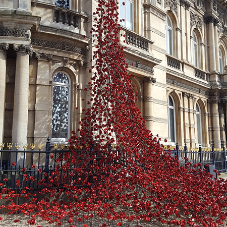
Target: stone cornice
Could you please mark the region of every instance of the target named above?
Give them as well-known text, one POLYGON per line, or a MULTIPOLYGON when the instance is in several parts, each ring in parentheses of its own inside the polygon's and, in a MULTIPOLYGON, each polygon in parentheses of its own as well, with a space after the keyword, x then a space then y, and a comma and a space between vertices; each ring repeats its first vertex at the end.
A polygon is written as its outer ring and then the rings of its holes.
POLYGON ((57 35, 58 35, 72 39, 87 44, 89 43, 90 38, 86 37, 85 37, 82 35, 75 32, 70 31, 56 28, 48 26, 42 25, 40 25, 39 30, 41 32, 57 35))

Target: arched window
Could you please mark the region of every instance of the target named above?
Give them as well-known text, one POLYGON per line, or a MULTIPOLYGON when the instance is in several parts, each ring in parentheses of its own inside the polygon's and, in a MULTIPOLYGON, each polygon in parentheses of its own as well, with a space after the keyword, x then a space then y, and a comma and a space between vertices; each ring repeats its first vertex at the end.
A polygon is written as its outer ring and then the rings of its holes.
POLYGON ((166 50, 167 54, 172 55, 173 55, 173 29, 172 22, 169 16, 167 15, 165 24, 166 32, 166 50))
POLYGON ((169 137, 171 140, 171 142, 175 143, 176 141, 176 134, 175 117, 175 107, 174 102, 171 96, 169 96, 168 101, 168 113, 169 129, 169 137))
POLYGON ((199 145, 202 145, 202 131, 201 116, 201 112, 200 108, 198 104, 196 104, 196 113, 197 129, 197 141, 199 145))
POLYGON ((55 0, 55 5, 59 7, 67 9, 71 9, 71 0, 55 0))
POLYGON ((70 78, 66 74, 62 72, 59 72, 54 75, 53 80, 53 92, 52 113, 52 139, 55 139, 65 141, 69 138, 70 126, 70 78))
POLYGON ((128 29, 132 31, 134 30, 133 27, 134 20, 133 22, 134 17, 133 0, 120 0, 120 19, 123 20, 120 24, 128 29))
POLYGON ((198 54, 198 40, 196 35, 194 31, 193 33, 192 40, 193 55, 193 63, 195 67, 199 67, 198 54))
POLYGON ((222 52, 219 48, 219 70, 222 75, 223 72, 223 57, 222 52))

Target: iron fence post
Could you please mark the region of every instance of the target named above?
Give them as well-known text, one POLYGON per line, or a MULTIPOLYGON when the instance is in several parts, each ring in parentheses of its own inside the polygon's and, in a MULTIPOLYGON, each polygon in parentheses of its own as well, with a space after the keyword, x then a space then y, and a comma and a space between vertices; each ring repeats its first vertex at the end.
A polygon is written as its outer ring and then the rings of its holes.
POLYGON ((186 142, 184 147, 185 157, 185 166, 187 162, 186 158, 187 160, 187 147, 186 142))
POLYGON ((201 145, 199 145, 199 150, 200 162, 202 165, 202 150, 201 145))
POLYGON ((214 145, 212 145, 212 151, 213 163, 214 167, 215 165, 215 156, 214 149, 214 145))
POLYGON ((226 173, 226 154, 225 147, 223 145, 223 149, 224 159, 224 167, 226 173))
MULTIPOLYGON (((48 136, 46 144, 46 154, 45 167, 45 171, 48 175, 49 169, 49 163, 50 149, 50 140, 49 136, 48 136)), ((48 179, 48 177, 45 178, 48 179)), ((46 182, 47 184, 47 179, 46 182)))
POLYGON ((179 146, 177 142, 176 144, 176 152, 177 158, 179 161, 179 146))

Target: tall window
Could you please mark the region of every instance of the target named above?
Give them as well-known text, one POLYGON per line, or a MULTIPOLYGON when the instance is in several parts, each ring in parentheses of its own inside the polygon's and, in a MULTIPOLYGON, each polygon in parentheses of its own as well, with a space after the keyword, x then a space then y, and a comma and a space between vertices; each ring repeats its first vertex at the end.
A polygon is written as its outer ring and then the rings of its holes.
POLYGON ((171 96, 169 96, 168 101, 168 112, 169 128, 169 137, 171 140, 171 142, 175 143, 176 141, 175 125, 175 111, 174 102, 171 96))
POLYGON ((219 48, 219 69, 220 73, 223 73, 223 58, 221 50, 219 48))
POLYGON ((196 113, 197 129, 197 140, 199 145, 202 145, 202 131, 201 116, 201 112, 200 108, 198 104, 196 104, 196 113))
POLYGON ((70 118, 70 79, 65 73, 59 72, 54 75, 53 80, 53 92, 52 113, 52 138, 55 139, 66 141, 69 137, 70 127, 69 128, 70 118))
POLYGON ((71 9, 71 0, 55 0, 55 5, 59 7, 67 9, 71 9))
POLYGON ((167 54, 172 55, 173 55, 173 29, 172 22, 169 16, 167 15, 165 24, 166 34, 166 50, 167 54))
POLYGON ((133 4, 133 0, 120 0, 120 19, 125 21, 123 21, 122 20, 121 25, 133 31, 133 25, 134 21, 133 20, 134 15, 133 11, 134 13, 133 4))
POLYGON ((193 33, 192 41, 193 55, 193 63, 195 67, 199 67, 198 58, 198 40, 196 35, 194 31, 193 33))

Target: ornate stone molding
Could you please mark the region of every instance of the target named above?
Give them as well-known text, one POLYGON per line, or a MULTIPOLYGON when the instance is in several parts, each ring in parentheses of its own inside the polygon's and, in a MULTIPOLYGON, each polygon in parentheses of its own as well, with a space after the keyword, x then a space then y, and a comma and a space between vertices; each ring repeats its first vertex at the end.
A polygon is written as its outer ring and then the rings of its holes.
POLYGON ((178 15, 177 0, 165 0, 164 3, 164 8, 169 7, 170 7, 171 10, 177 14, 175 15, 178 15))
POLYGON ((137 61, 134 61, 127 59, 124 61, 129 64, 127 65, 134 66, 135 67, 151 73, 152 75, 154 73, 154 69, 151 67, 144 65, 137 61))
POLYGON ((0 50, 7 51, 9 47, 9 44, 7 43, 1 43, 0 46, 0 50))
POLYGON ((195 92, 200 93, 204 95, 205 95, 205 91, 201 89, 199 89, 189 85, 181 83, 177 81, 170 79, 167 78, 166 81, 168 84, 172 84, 181 88, 184 89, 195 92))
POLYGON ((157 0, 157 3, 161 5, 162 3, 162 1, 161 0, 157 0))
POLYGON ((160 123, 168 123, 168 119, 163 118, 159 118, 151 116, 144 116, 144 120, 147 121, 152 121, 160 123))
POLYGON ((144 102, 153 102, 153 97, 148 96, 144 96, 144 100, 143 98, 144 102))
POLYGON ((165 38, 165 34, 158 30, 152 27, 147 27, 146 30, 149 31, 150 31, 164 38, 165 38))
POLYGON ((7 36, 20 37, 24 37, 28 39, 30 39, 31 35, 31 34, 30 30, 22 29, 15 29, 17 28, 11 29, 3 27, 0 27, 0 36, 7 36))
POLYGON ((34 52, 34 57, 38 60, 43 60, 52 61, 53 57, 53 55, 52 54, 48 54, 44 53, 34 52))
POLYGON ((69 43, 65 42, 56 42, 48 40, 35 39, 31 39, 31 44, 35 46, 39 46, 44 47, 56 49, 67 51, 68 51, 84 55, 86 55, 86 53, 84 49, 73 45, 69 43))
POLYGON ((203 22, 202 19, 199 15, 195 14, 192 12, 190 12, 190 25, 191 27, 195 25, 197 29, 200 29, 202 31, 203 22))

